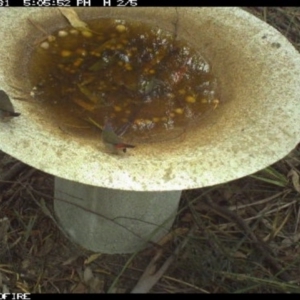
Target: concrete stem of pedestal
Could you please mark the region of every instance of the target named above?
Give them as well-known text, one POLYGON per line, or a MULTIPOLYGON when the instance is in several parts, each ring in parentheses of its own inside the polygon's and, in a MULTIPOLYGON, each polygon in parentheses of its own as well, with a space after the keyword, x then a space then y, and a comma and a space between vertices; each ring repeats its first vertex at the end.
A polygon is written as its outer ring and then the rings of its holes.
POLYGON ((87 249, 97 252, 107 253, 111 254, 118 253, 129 253, 137 251, 144 248, 152 242, 156 241, 168 232, 176 216, 181 193, 181 191, 147 192, 127 191, 117 190, 90 186, 58 178, 55 178, 55 196, 54 207, 57 218, 67 234, 73 241, 87 249))

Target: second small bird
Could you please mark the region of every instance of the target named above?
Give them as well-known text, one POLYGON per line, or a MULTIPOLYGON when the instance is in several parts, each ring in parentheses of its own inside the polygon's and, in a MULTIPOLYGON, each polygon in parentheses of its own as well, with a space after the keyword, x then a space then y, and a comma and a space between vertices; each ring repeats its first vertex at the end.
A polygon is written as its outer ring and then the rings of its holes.
POLYGON ((0 121, 5 122, 9 121, 11 118, 19 116, 21 114, 14 111, 14 108, 10 100, 8 95, 2 90, 0 90, 0 121))
POLYGON ((136 146, 128 144, 122 142, 122 140, 115 132, 110 122, 106 122, 102 131, 102 140, 103 142, 110 151, 111 152, 115 154, 118 154, 120 150, 124 152, 125 153, 128 147, 129 148, 133 148, 136 146))

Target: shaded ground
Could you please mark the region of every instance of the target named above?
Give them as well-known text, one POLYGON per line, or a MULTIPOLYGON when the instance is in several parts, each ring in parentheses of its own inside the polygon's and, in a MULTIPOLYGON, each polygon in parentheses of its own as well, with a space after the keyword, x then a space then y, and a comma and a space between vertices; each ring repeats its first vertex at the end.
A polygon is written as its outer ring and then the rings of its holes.
MULTIPOLYGON (((130 292, 134 287, 150 262, 156 256, 158 268, 169 261, 168 269, 162 272, 160 279, 150 291, 167 293, 182 292, 186 293, 255 292, 300 292, 300 225, 300 185, 299 181, 300 161, 300 150, 298 146, 290 155, 272 166, 256 174, 220 186, 183 192, 180 212, 172 231, 173 235, 169 235, 161 241, 161 245, 133 255, 113 255, 95 254, 80 248, 68 241, 59 230, 54 219, 52 209, 53 177, 29 167, 0 152, 0 292, 60 292, 130 292)), ((246 9, 279 29, 299 49, 300 8, 269 8, 255 7, 246 9)), ((145 284, 145 292, 149 289, 145 284)))

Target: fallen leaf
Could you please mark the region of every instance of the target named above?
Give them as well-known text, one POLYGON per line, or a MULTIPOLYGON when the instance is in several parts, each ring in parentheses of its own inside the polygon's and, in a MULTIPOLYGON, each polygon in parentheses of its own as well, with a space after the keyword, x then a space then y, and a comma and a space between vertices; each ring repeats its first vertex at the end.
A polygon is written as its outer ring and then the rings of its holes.
POLYGON ((96 260, 96 259, 102 255, 102 253, 97 253, 90 255, 84 262, 85 265, 87 265, 91 263, 96 260))
POLYGON ((27 269, 31 264, 32 262, 28 259, 24 259, 21 264, 21 268, 23 269, 27 269))
POLYGON ((300 193, 300 188, 299 177, 298 173, 294 170, 290 170, 290 171, 287 176, 292 178, 292 182, 296 191, 299 193, 300 193))
POLYGON ((47 238, 40 249, 40 251, 35 255, 39 257, 45 256, 50 253, 54 245, 54 241, 50 237, 48 238, 47 238))
POLYGON ((247 258, 247 255, 239 251, 236 251, 236 252, 232 254, 232 257, 236 258, 240 258, 245 259, 247 258))
POLYGON ((74 262, 74 261, 78 259, 79 255, 75 255, 69 258, 61 264, 64 266, 69 265, 70 264, 74 262))
POLYGON ((84 270, 83 275, 83 279, 85 283, 87 283, 92 279, 93 279, 94 276, 91 268, 90 267, 86 267, 84 270))
POLYGON ((92 269, 89 267, 84 268, 83 277, 84 282, 88 287, 90 292, 94 293, 103 291, 104 283, 105 282, 96 276, 94 276, 92 269))
POLYGON ((80 282, 71 292, 72 293, 86 293, 87 289, 87 288, 84 284, 80 282))
POLYGON ((60 7, 59 10, 66 19, 68 20, 72 27, 73 27, 79 30, 89 30, 88 25, 80 19, 76 12, 73 9, 69 8, 64 8, 60 7))
POLYGON ((281 243, 281 247, 280 247, 281 249, 289 247, 293 245, 295 245, 299 242, 300 238, 300 233, 296 233, 292 235, 283 239, 281 243))
POLYGON ((90 294, 91 293, 102 293, 104 292, 104 288, 105 282, 99 278, 95 276, 94 278, 90 280, 88 284, 90 294))
POLYGON ((189 230, 188 228, 178 228, 171 232, 170 232, 159 240, 157 243, 158 245, 162 246, 170 241, 177 236, 186 234, 189 230))

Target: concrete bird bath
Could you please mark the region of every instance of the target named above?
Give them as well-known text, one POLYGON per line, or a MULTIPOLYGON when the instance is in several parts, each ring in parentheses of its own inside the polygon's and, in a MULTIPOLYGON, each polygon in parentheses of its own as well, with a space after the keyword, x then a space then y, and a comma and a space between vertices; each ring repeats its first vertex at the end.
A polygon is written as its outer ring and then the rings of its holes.
POLYGON ((81 8, 76 10, 82 20, 103 17, 142 20, 172 32, 176 23, 178 37, 189 41, 212 65, 213 71, 219 82, 223 103, 210 117, 203 120, 201 125, 188 130, 182 140, 138 146, 126 156, 114 156, 99 150, 100 140, 86 140, 63 133, 39 103, 13 100, 14 91, 11 84, 28 92, 32 88, 26 76, 26 66, 33 42, 41 38, 42 34, 26 21, 28 17, 40 24, 49 32, 67 26, 66 21, 56 8, 7 8, 0 9, 1 23, 0 35, 1 43, 0 74, 0 88, 9 94, 17 111, 23 113, 20 117, 7 123, 0 123, 0 149, 27 164, 55 176, 55 210, 58 218, 65 231, 74 241, 91 250, 109 253, 124 253, 139 250, 150 237, 155 240, 161 236, 170 228, 177 210, 181 190, 204 187, 222 183, 251 174, 279 160, 291 151, 300 140, 300 87, 300 56, 290 43, 276 30, 243 10, 236 8, 95 8, 81 8))

